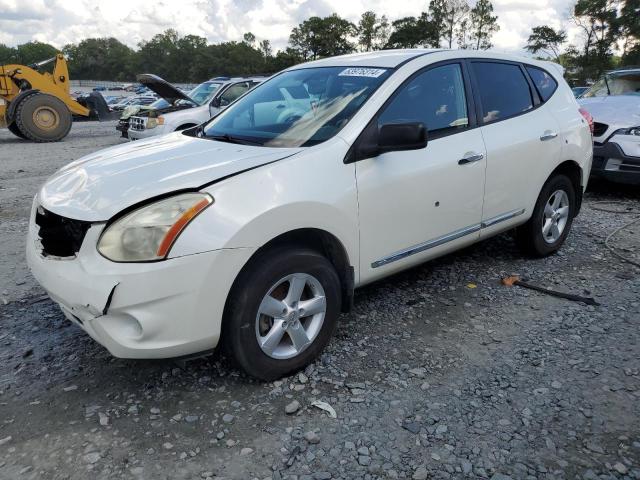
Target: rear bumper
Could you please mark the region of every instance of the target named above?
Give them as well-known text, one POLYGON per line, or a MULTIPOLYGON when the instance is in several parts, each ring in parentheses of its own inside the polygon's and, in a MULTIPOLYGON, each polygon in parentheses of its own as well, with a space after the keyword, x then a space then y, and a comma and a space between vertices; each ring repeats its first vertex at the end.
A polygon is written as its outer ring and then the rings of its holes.
POLYGON ((640 156, 632 156, 625 154, 621 146, 616 143, 610 141, 601 145, 594 145, 594 155, 591 173, 593 177, 606 179, 613 182, 636 185, 640 185, 640 156))

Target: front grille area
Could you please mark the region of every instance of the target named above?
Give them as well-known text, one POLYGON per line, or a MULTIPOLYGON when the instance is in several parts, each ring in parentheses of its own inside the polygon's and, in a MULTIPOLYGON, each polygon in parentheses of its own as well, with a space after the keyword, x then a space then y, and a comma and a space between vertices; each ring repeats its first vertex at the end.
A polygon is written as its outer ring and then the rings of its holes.
POLYGON ((594 122, 594 137, 598 137, 602 136, 608 129, 610 127, 606 124, 601 123, 597 122, 594 122))
POLYGON ((133 130, 140 131, 146 130, 145 129, 145 119, 141 117, 131 117, 129 120, 129 128, 133 130))
POLYGON ((43 255, 62 257, 72 257, 76 255, 81 246, 87 231, 91 225, 91 222, 76 220, 63 217, 46 210, 42 207, 38 207, 35 218, 35 222, 39 227, 39 236, 43 249, 43 255))

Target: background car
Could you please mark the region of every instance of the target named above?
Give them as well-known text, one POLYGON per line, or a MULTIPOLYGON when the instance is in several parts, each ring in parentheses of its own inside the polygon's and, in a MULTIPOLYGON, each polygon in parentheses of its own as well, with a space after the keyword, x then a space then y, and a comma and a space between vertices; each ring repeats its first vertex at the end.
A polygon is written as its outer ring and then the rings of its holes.
POLYGON ((591 173, 595 177, 619 183, 640 185, 640 68, 624 68, 607 73, 577 100, 594 118, 594 155, 591 173))
MULTIPOLYGON (((138 79, 165 100, 167 104, 159 104, 152 108, 129 117, 127 136, 131 141, 164 134, 189 128, 201 124, 225 108, 239 97, 263 81, 265 77, 217 77, 202 83, 186 94, 180 89, 154 75, 143 75, 138 79)), ((289 112, 281 109, 281 113, 289 112)))

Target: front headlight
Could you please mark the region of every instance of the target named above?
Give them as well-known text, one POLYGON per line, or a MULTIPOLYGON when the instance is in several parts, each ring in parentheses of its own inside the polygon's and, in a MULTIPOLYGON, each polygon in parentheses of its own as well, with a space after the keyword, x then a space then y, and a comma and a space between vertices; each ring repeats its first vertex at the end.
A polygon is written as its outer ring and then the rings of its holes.
POLYGON ((637 127, 633 127, 621 129, 616 130, 613 134, 614 135, 629 135, 640 136, 640 126, 635 126, 637 127))
POLYGON ((164 123, 164 117, 160 116, 156 118, 155 117, 151 117, 147 118, 146 127, 146 129, 151 129, 155 128, 159 125, 163 125, 164 123))
POLYGON ((213 203, 213 198, 205 193, 184 193, 155 202, 128 213, 115 221, 104 230, 98 242, 98 251, 107 259, 118 262, 134 262, 160 260, 166 258, 173 244, 181 232, 196 216, 213 203))

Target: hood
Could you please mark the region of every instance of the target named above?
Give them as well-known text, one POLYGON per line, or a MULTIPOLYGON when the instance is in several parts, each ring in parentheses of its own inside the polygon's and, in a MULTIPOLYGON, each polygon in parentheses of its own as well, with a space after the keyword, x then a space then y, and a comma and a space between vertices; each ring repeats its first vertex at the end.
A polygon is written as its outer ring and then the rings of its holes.
POLYGON ((138 82, 145 86, 170 103, 173 104, 179 100, 185 100, 193 103, 194 105, 198 105, 195 101, 176 87, 157 76, 152 74, 141 74, 137 76, 138 82))
POLYGON ((185 189, 198 189, 204 185, 245 170, 288 157, 302 150, 301 148, 274 148, 240 145, 197 138, 185 135, 180 131, 165 136, 132 142, 108 148, 84 157, 63 167, 47 180, 38 193, 39 203, 46 209, 64 217, 88 221, 106 221, 124 209, 153 197, 185 189))
POLYGON ((588 111, 593 117, 595 122, 602 123, 620 128, 637 126, 640 125, 640 96, 636 95, 617 95, 615 96, 591 97, 578 99, 578 103, 588 111))

